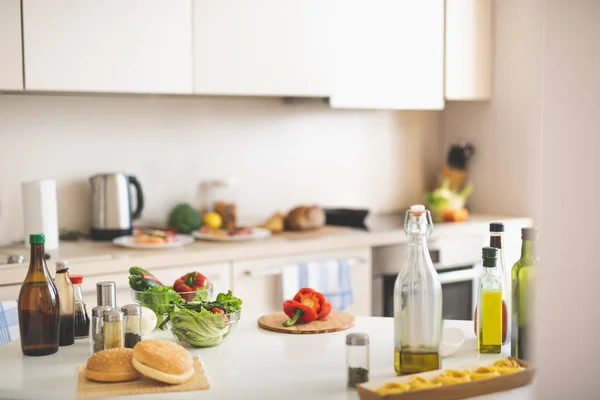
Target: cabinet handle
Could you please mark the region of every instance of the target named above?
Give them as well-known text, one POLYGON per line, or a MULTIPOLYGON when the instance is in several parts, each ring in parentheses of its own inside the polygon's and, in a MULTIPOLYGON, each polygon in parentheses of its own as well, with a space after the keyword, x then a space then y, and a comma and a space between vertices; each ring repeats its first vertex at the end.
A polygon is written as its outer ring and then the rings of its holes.
MULTIPOLYGON (((283 266, 282 267, 272 268, 274 269, 257 270, 259 271, 248 270, 244 271, 244 275, 251 278, 258 277, 278 276, 281 275, 283 266)), ((351 267, 354 266, 366 264, 369 261, 361 257, 357 257, 353 258, 346 259, 351 267)), ((314 262, 319 262, 317 261, 311 261, 314 262)))

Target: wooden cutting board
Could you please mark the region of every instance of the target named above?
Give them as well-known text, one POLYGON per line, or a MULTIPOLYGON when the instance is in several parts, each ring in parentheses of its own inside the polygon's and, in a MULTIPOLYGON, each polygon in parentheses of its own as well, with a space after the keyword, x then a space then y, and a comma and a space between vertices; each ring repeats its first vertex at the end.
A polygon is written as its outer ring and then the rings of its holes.
POLYGON ((320 319, 307 324, 297 324, 291 327, 284 327, 283 322, 290 318, 285 313, 281 312, 268 314, 261 316, 258 320, 258 326, 266 330, 283 333, 300 334, 316 334, 340 331, 347 329, 354 326, 355 320, 354 316, 345 312, 333 311, 324 319, 320 319))

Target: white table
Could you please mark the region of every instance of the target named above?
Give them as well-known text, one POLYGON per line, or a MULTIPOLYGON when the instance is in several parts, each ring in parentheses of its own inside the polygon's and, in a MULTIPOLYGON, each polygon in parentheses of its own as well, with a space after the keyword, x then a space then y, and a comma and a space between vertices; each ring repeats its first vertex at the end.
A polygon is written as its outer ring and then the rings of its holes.
MULTIPOLYGON (((191 353, 200 356, 211 381, 211 389, 204 391, 177 393, 169 393, 168 399, 280 399, 293 400, 320 399, 343 400, 359 399, 355 392, 346 389, 345 334, 356 330, 370 334, 371 379, 394 378, 393 357, 393 320, 389 318, 357 318, 355 328, 341 332, 315 335, 295 335, 269 332, 258 328, 255 317, 245 316, 240 321, 236 329, 224 343, 216 347, 204 349, 190 349, 191 353)), ((61 347, 55 355, 40 357, 23 357, 18 340, 0 348, 0 398, 21 399, 75 399, 77 378, 77 364, 84 364, 91 353, 89 342, 83 339, 68 347, 61 347)), ((460 327, 466 334, 465 343, 459 352, 451 357, 443 359, 443 368, 453 368, 491 360, 509 355, 509 348, 505 348, 501 356, 477 355, 472 322, 456 321, 445 321, 445 326, 460 327)), ((525 400, 533 397, 531 386, 481 397, 490 400, 497 399, 525 400)), ((165 394, 138 396, 127 396, 126 399, 165 399, 165 394)), ((172 339, 170 332, 160 332, 152 336, 168 339, 172 339)))

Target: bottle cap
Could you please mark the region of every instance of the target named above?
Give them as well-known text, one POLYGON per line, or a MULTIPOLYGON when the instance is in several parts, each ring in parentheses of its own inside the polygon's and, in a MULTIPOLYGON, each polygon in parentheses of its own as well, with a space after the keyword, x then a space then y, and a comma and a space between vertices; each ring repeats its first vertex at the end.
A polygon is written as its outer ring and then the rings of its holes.
POLYGON ((29 235, 29 243, 32 244, 44 244, 45 242, 45 235, 43 234, 33 234, 29 235))
POLYGON ((504 232, 504 223, 494 222, 492 224, 491 222, 489 228, 490 232, 504 232))
POLYGON ((130 304, 122 307, 121 310, 124 314, 126 316, 132 316, 141 315, 141 308, 139 305, 135 304, 130 304))
POLYGON ((483 247, 482 251, 483 265, 485 267, 492 268, 496 267, 496 261, 498 258, 498 249, 491 247, 483 247))
POLYGON ((96 283, 97 299, 97 305, 106 305, 110 306, 115 309, 116 305, 116 286, 115 282, 111 281, 104 281, 96 283))
POLYGON ((67 271, 68 269, 68 261, 64 260, 57 260, 56 263, 56 271, 59 272, 67 271))
POLYGON ((109 306, 97 306, 92 309, 92 316, 95 317, 103 318, 103 314, 106 312, 113 310, 113 308, 109 306))
POLYGON ((369 344, 369 337, 367 334, 363 333, 351 333, 346 336, 346 344, 349 345, 365 345, 369 344))
POLYGON ((104 322, 116 322, 123 321, 124 316, 123 312, 116 310, 113 309, 104 313, 103 318, 104 322))
POLYGON ((83 280, 83 275, 72 275, 70 274, 69 276, 72 283, 75 284, 81 284, 83 280))
POLYGON ((527 240, 534 241, 538 239, 538 229, 536 228, 522 228, 521 233, 522 231, 522 240, 527 240))

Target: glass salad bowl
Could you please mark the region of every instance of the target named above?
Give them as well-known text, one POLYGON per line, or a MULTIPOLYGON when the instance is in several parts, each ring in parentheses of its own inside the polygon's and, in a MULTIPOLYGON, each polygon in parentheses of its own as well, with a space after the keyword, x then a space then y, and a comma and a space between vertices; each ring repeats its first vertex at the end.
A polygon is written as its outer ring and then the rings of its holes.
POLYGON ((170 313, 170 318, 166 325, 167 325, 173 336, 180 343, 199 348, 206 347, 214 347, 224 342, 230 335, 239 321, 241 315, 241 311, 228 314, 212 313, 204 309, 198 312, 185 309, 177 308, 174 312, 170 313))
POLYGON ((151 309, 156 315, 158 321, 156 326, 158 326, 171 311, 173 311, 176 304, 205 301, 212 299, 213 293, 213 287, 210 283, 207 288, 189 292, 176 292, 170 287, 162 287, 159 289, 154 288, 149 291, 139 291, 131 289, 131 297, 133 301, 141 306, 151 309))

